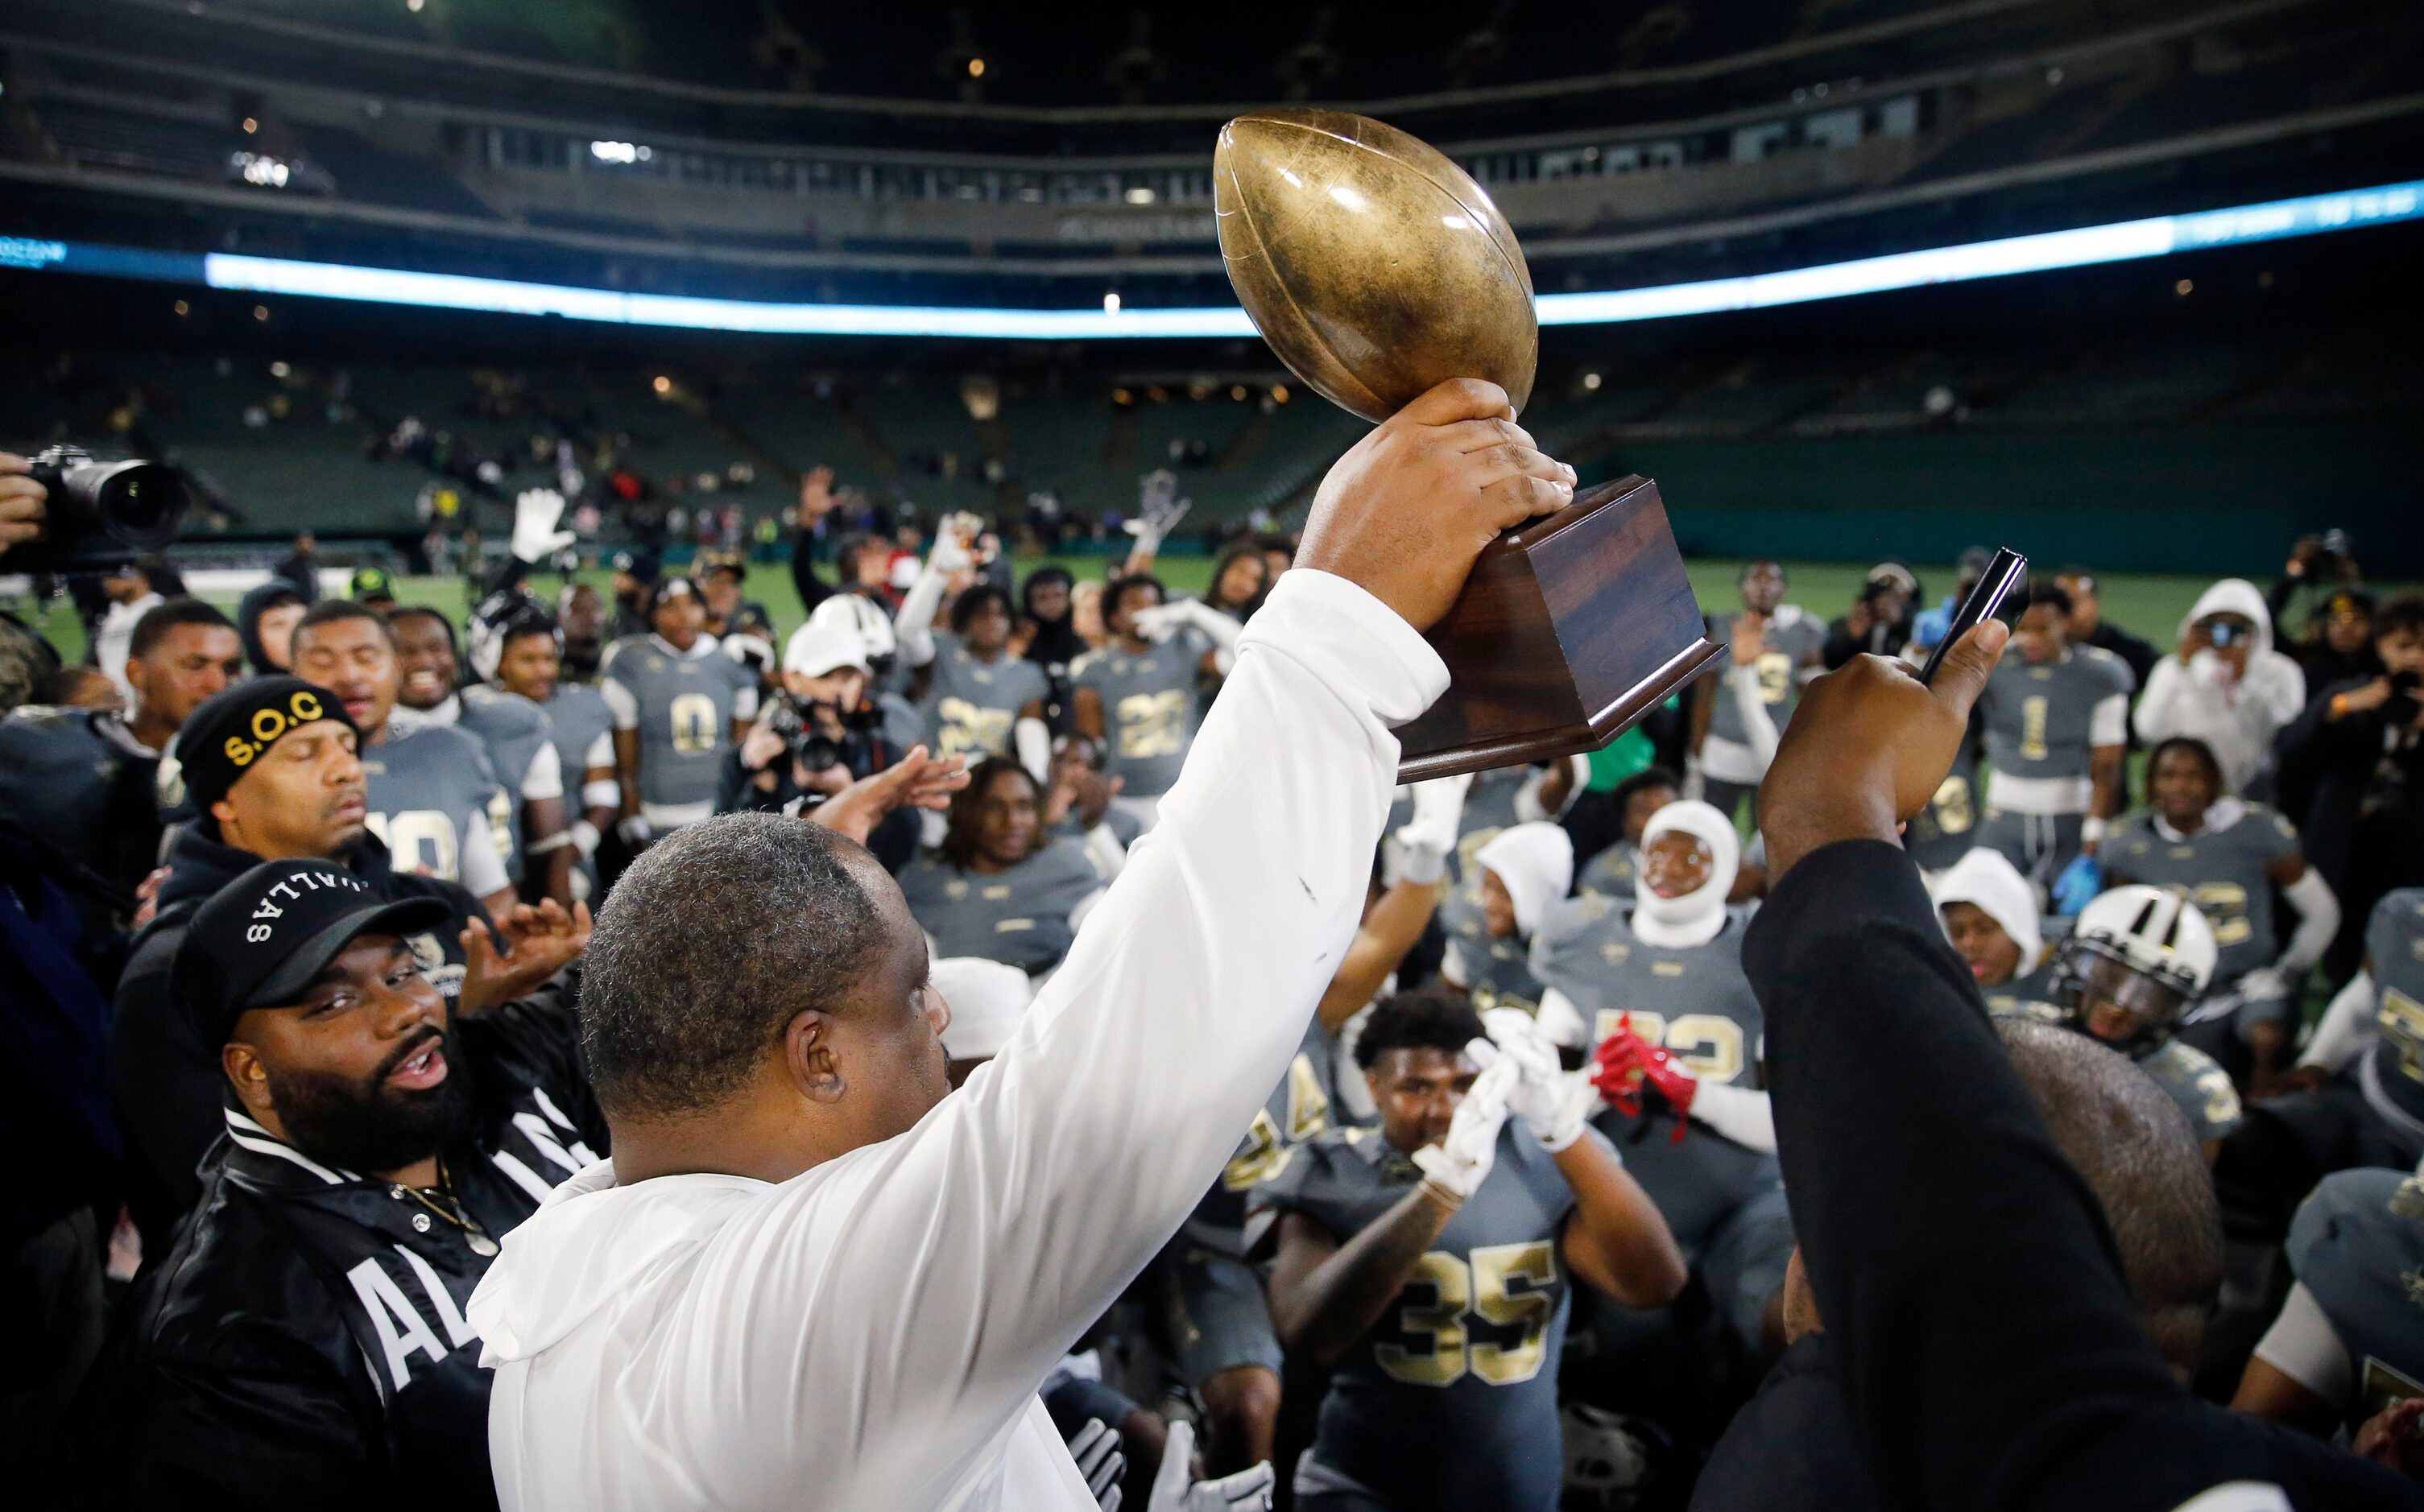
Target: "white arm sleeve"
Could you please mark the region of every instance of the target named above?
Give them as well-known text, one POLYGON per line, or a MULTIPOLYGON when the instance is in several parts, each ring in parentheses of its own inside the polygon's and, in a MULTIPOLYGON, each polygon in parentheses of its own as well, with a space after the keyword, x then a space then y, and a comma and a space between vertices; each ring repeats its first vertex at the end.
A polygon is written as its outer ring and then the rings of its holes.
POLYGON ((2297 881, 2282 890, 2285 899, 2299 915, 2299 925, 2273 965, 2292 984, 2320 959, 2340 928, 2341 913, 2334 890, 2316 869, 2309 866, 2297 881))
POLYGON ((1451 986, 1461 989, 1469 986, 1469 977, 1459 943, 1451 938, 1445 946, 1440 969, 1441 978, 1451 986))
POLYGON ((751 721, 758 716, 759 706, 759 692, 755 681, 735 690, 733 705, 733 718, 737 721, 751 721))
POLYGON ((2344 1070, 2370 1048, 2376 1035, 2376 1017, 2379 1008, 2377 988, 2369 973, 2360 972, 2336 995, 2319 1022, 2299 1059, 2299 1066, 2311 1066, 2336 1073, 2344 1070))
POLYGON ((821 1504, 922 1506, 1027 1413, 1044 1378, 1192 1211, 1298 1050, 1308 1021, 1355 932, 1400 753, 1391 728, 1423 711, 1447 686, 1444 664, 1413 629, 1361 587, 1316 569, 1285 574, 1242 643, 1238 668, 1207 717, 1160 814, 998 1056, 902 1134, 822 1164, 757 1198, 686 1261, 698 1324, 662 1334, 629 1377, 702 1386, 653 1394, 651 1428, 668 1444, 726 1445, 752 1463, 725 1467, 726 1481, 756 1486, 825 1466, 849 1468, 853 1483, 821 1504))
POLYGON ((1049 732, 1042 720, 1030 716, 1017 719, 1013 727, 1013 743, 1019 763, 1038 784, 1050 784, 1051 746, 1049 732))
POLYGON ((598 690, 613 717, 614 728, 617 730, 635 730, 639 724, 639 709, 635 697, 620 683, 610 676, 599 680, 598 690))
POLYGON ((2254 1355, 2336 1407, 2346 1407, 2355 1388, 2355 1370, 2347 1348, 2311 1292, 2301 1281, 2293 1286, 2281 1313, 2256 1347, 2254 1355))
POLYGON ((1769 1093, 1758 1090, 1703 1081, 1691 1100, 1690 1117, 1734 1142, 1763 1154, 1776 1154, 1777 1140, 1769 1093))
POLYGON ((458 841, 458 880, 465 888, 483 899, 512 884, 497 847, 494 831, 484 816, 478 816, 458 841))
MULTIPOLYGON (((1548 778, 1555 772, 1555 762, 1529 772, 1513 800, 1513 807, 1518 822, 1555 821, 1561 818, 1564 808, 1555 813, 1550 812, 1541 799, 1548 778)), ((1590 774, 1587 756, 1577 755, 1560 759, 1568 764, 1571 777, 1564 807, 1570 807, 1587 788, 1590 774)))
POLYGON ((2091 714, 2089 743, 2092 747, 2124 746, 2129 740, 2130 713, 2129 694, 2114 693, 2094 705, 2091 714))
POLYGON ((2133 718, 2134 730, 2141 742, 2150 745, 2177 733, 2175 726, 2175 705, 2188 689, 2188 671, 2176 656, 2165 656, 2150 673, 2137 703, 2133 718))
POLYGON ((1738 708, 1748 745, 1762 768, 1772 762, 1779 740, 1779 732, 1761 694, 1759 676, 1755 668, 1736 665, 1728 676, 1726 691, 1731 693, 1738 708))
POLYGON ((591 743, 584 755, 582 764, 585 772, 604 769, 611 772, 617 763, 611 730, 599 734, 591 743))
POLYGON ((894 631, 904 664, 913 668, 929 664, 937 654, 932 628, 949 575, 931 565, 924 568, 904 597, 895 620, 894 631))
POLYGON ((564 797, 562 763, 552 743, 542 741, 534 753, 530 765, 522 776, 520 787, 521 797, 526 802, 564 797))

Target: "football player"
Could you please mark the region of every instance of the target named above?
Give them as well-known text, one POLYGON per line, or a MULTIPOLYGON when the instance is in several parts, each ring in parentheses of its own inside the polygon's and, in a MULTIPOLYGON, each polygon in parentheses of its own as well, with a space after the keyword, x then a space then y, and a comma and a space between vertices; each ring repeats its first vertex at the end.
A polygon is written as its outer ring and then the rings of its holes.
POLYGON ((1372 887, 1361 924, 1319 1003, 1285 1075, 1244 1135, 1225 1170, 1153 1267, 1162 1331, 1179 1378, 1195 1393, 1204 1409, 1206 1468, 1222 1475, 1271 1457, 1280 1407, 1282 1354, 1259 1275, 1248 1262, 1247 1224, 1251 1190, 1287 1169, 1300 1146, 1335 1125, 1357 1122, 1339 1082, 1341 1039, 1386 986, 1424 930, 1442 897, 1460 782, 1444 779, 1417 787, 1426 798, 1416 821, 1396 834, 1403 858, 1398 880, 1384 891, 1372 887))
POLYGON ((1142 833, 1141 826, 1133 815, 1113 805, 1111 800, 1118 795, 1121 781, 1105 773, 1106 761, 1099 743, 1080 735, 1060 736, 1054 744, 1053 780, 1057 790, 1047 807, 1060 804, 1062 813, 1056 833, 1083 842, 1098 872, 1108 883, 1124 867, 1127 850, 1142 833))
POLYGON ((2327 1176, 2301 1207, 2288 1235, 2288 1259, 2297 1279, 2281 1313, 2257 1346, 2231 1406, 2326 1437, 2344 1426, 2352 1428, 2400 1400, 2424 1396, 2424 1313, 2416 1306, 2416 1277, 2424 1274, 2424 1175, 2400 1170, 2363 1169, 2327 1176))
POLYGON ((2073 646, 2068 640, 2069 597, 2049 581, 2034 581, 2011 642, 2019 654, 2002 658, 1980 700, 1985 754, 1992 770, 1978 843, 1999 851, 2040 886, 2049 886, 2079 854, 2096 852, 2110 821, 2121 812, 2131 676, 2118 657, 2092 646, 2073 646))
POLYGON ((2156 745, 2145 767, 2146 810, 2125 820, 2108 839, 2102 852, 2107 883, 2145 883, 2170 887, 2189 898, 2213 928, 2220 954, 2213 983, 2182 1027, 2182 1037, 2231 1070, 2241 1083, 2269 1081, 2286 1064, 2297 1027, 2299 987, 2340 928, 2340 911, 2330 886, 2304 860, 2296 830, 2280 813, 2229 795, 2219 761, 2203 740, 2180 736, 2156 745), (2272 901, 2276 888, 2298 916, 2298 927, 2286 945, 2277 944, 2272 901))
POLYGON ((385 620, 347 599, 316 604, 297 624, 293 643, 295 672, 338 696, 359 732, 359 756, 368 785, 366 827, 388 846, 395 868, 459 882, 496 913, 517 901, 505 861, 513 847, 513 805, 482 742, 463 730, 443 724, 402 725, 392 721, 403 677, 393 632, 385 620))
POLYGON ((1770 558, 1746 562, 1737 582, 1743 610, 1710 619, 1710 638, 1731 646, 1734 661, 1724 676, 1699 681, 1694 706, 1694 754, 1698 757, 1706 801, 1730 819, 1756 789, 1773 754, 1775 736, 1787 724, 1804 681, 1822 668, 1827 629, 1799 607, 1783 601, 1788 578, 1782 564, 1770 558), (1746 718, 1770 726, 1764 734, 1746 725, 1746 718))
POLYGON ((534 700, 491 685, 501 655, 502 629, 518 614, 540 613, 533 600, 514 597, 502 622, 475 642, 472 671, 482 680, 456 690, 457 648, 452 625, 437 610, 407 605, 388 616, 401 676, 393 721, 400 734, 425 725, 456 725, 479 740, 513 801, 513 842, 506 854, 508 874, 517 885, 570 907, 571 851, 563 773, 548 715, 534 700))
POLYGON ((1595 1118, 1666 1220, 1696 1280, 1693 1304, 1651 1311, 1593 1305, 1579 1322, 1568 1369, 1570 1394, 1623 1419, 1634 1495, 1651 1496, 1688 1473, 1687 1464, 1720 1433, 1730 1403, 1782 1342, 1778 1298, 1794 1241, 1760 1061, 1765 1017, 1740 963, 1741 916, 1727 906, 1740 852, 1735 827, 1709 804, 1684 800, 1658 809, 1646 825, 1630 914, 1614 899, 1580 897, 1557 906, 1534 941, 1533 967, 1547 989, 1540 1016, 1544 1030, 1563 1042, 1595 1047, 1601 1084, 1621 1094, 1595 1118))
POLYGON ((2212 1164, 2222 1141, 2241 1121, 2241 1103, 2228 1074, 2206 1054, 2176 1037, 2177 1025, 2211 984, 2219 957, 2213 931, 2198 908, 2169 889, 2141 884, 2113 888, 2091 900, 2055 952, 2049 995, 2070 1026, 2131 1057, 2180 1106, 2212 1164))
POLYGON ((1617 841, 1591 858, 1584 867, 1576 886, 1579 894, 1610 898, 1629 905, 1634 896, 1640 843, 1648 822, 1657 811, 1681 799, 1681 781, 1666 768, 1652 766, 1623 780, 1611 793, 1612 806, 1619 817, 1620 830, 1617 841))
POLYGON ((1290 1351, 1336 1367, 1312 1447, 1296 1468, 1296 1505, 1309 1512, 1399 1512, 1485 1507, 1547 1512, 1557 1504, 1563 1461, 1555 1394, 1572 1277, 1631 1307, 1660 1308, 1681 1292, 1686 1274, 1672 1234, 1604 1139, 1588 1127, 1589 1089, 1559 1070, 1555 1051, 1526 1017, 1505 1010, 1491 1015, 1488 1032, 1468 1004, 1443 993, 1402 994, 1375 1009, 1356 1053, 1381 1115, 1379 1129, 1338 1129, 1318 1137, 1253 1191, 1249 1233, 1256 1252, 1270 1252, 1273 1323, 1290 1351))
POLYGON ((1991 1012, 2013 1013, 2037 1009, 2033 1017, 2059 1017, 2049 1005, 2049 956, 2034 892, 2009 861, 1999 852, 1982 848, 1970 851, 1936 879, 1931 888, 1947 938, 1970 968, 1991 1012))
POLYGON ((912 690, 919 708, 922 740, 939 756, 964 755, 973 761, 991 756, 1014 755, 1040 782, 1049 767, 1049 733, 1043 720, 1052 686, 1045 669, 1010 650, 1014 622, 1009 594, 990 582, 976 581, 964 587, 949 606, 949 632, 933 630, 933 619, 947 590, 977 570, 976 544, 982 525, 971 516, 954 515, 940 523, 927 563, 903 601, 894 628, 902 660, 914 671, 912 690))
POLYGON ((1159 799, 1175 780, 1202 718, 1204 701, 1198 691, 1199 678, 1219 676, 1218 650, 1204 632, 1190 625, 1174 629, 1165 642, 1154 643, 1138 615, 1164 601, 1166 592, 1157 579, 1127 575, 1109 583, 1103 599, 1110 642, 1101 650, 1081 658, 1072 669, 1077 731, 1104 745, 1110 773, 1122 779, 1123 789, 1116 801, 1150 826, 1159 799))
MULTIPOLYGON (((613 714, 595 685, 564 676, 572 667, 574 638, 541 611, 534 608, 507 622, 499 632, 495 681, 501 689, 536 704, 547 715, 551 748, 566 806, 581 814, 566 830, 572 852, 571 887, 578 898, 593 897, 598 886, 596 855, 602 835, 614 825, 620 799, 613 740, 613 714)), ((588 656, 598 655, 594 633, 603 615, 594 589, 587 589, 588 656)), ((570 589, 563 598, 568 615, 576 612, 570 589)))
POLYGON ((1084 914, 1105 885, 1082 841, 1056 835, 1057 816, 1044 814, 1044 796, 1035 779, 1016 762, 998 755, 984 758, 971 771, 969 785, 954 796, 942 843, 910 866, 899 879, 911 912, 941 958, 977 957, 1003 963, 1040 978, 1060 964, 1084 914))
POLYGON ((721 654, 718 641, 705 632, 705 608, 694 584, 687 577, 672 576, 660 581, 648 595, 649 633, 619 640, 607 651, 598 689, 614 717, 614 746, 621 782, 620 826, 626 841, 637 849, 655 835, 711 816, 726 754, 744 735, 758 708, 755 673, 721 654))
POLYGON ((1537 820, 1500 829, 1474 851, 1470 865, 1479 906, 1458 909, 1442 920, 1450 937, 1440 973, 1448 985, 1466 991, 1481 1011, 1503 1007, 1537 1014, 1543 991, 1531 967, 1529 944, 1552 908, 1567 896, 1572 879, 1571 837, 1556 824, 1537 820))
POLYGON ((2424 1156, 2424 889, 2403 889, 2387 894, 2368 915, 2365 967, 2334 1000, 2288 1079, 2299 1090, 2253 1103, 2241 1130, 2228 1140, 2215 1172, 2234 1233, 2276 1239, 2287 1231, 2295 1207, 2328 1172, 2357 1167, 2414 1169, 2424 1156))

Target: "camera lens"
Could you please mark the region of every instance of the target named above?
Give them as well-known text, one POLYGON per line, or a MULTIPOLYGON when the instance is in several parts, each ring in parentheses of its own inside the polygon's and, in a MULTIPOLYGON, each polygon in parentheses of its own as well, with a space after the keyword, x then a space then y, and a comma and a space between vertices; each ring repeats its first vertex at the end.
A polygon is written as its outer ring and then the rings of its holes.
POLYGON ((120 545, 136 551, 157 549, 172 541, 188 504, 186 486, 171 469, 155 463, 131 460, 114 463, 88 463, 73 468, 64 478, 68 490, 91 507, 102 530, 120 545))

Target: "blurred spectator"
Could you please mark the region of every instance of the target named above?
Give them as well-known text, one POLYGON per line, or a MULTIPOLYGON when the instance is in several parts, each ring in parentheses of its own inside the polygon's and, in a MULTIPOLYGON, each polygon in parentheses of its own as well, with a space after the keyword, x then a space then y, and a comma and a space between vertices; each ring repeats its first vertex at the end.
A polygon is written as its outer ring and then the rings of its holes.
POLYGON ((1050 565, 1031 571, 1021 587, 1021 603, 1027 635, 1026 659, 1043 667, 1047 679, 1046 720, 1055 734, 1065 734, 1073 727, 1074 712, 1071 703, 1068 676, 1071 666, 1091 648, 1074 629, 1073 602, 1074 576, 1065 568, 1050 565))
POLYGON ((240 602, 234 618, 247 661, 256 675, 287 672, 291 664, 291 641, 294 628, 309 606, 311 600, 291 581, 281 577, 274 577, 247 592, 240 602))
POLYGON ((31 703, 63 708, 77 708, 123 712, 124 706, 114 684, 95 667, 69 665, 56 668, 37 686, 31 703))
POLYGON ((1910 639, 1920 585, 1913 573, 1897 562, 1886 562, 1870 568, 1861 590, 1847 613, 1830 622, 1822 656, 1825 668, 1833 671, 1859 654, 1897 655, 1910 639))
POLYGON ((2139 740, 2151 744, 2182 736, 2201 740, 2220 761, 2227 793, 2256 795, 2258 777, 2269 776, 2274 737, 2306 705, 2304 678, 2296 662, 2272 648, 2272 618, 2259 590, 2243 579, 2225 579, 2206 590, 2182 622, 2175 654, 2159 663, 2143 687, 2132 722, 2139 740))
POLYGON ((1202 602, 1241 621, 1249 617, 1260 605, 1271 586, 1271 572, 1259 549, 1251 544, 1232 549, 1219 559, 1212 570, 1202 602))
POLYGON ((101 586, 109 605, 93 630, 91 653, 92 662, 117 686, 122 700, 132 703, 134 693, 124 670, 134 628, 146 612, 164 601, 164 594, 152 584, 149 560, 120 563, 104 571, 101 586))
POLYGON ((2069 566, 2055 573, 2055 582, 2069 595, 2072 606, 2069 627, 2072 643, 2111 651, 2130 667, 2136 688, 2144 691, 2161 655, 2150 643, 2119 628, 2102 615, 2098 575, 2086 567, 2069 566))
POLYGON ((2331 593, 2310 616, 2304 631, 2286 650, 2304 671, 2309 703, 2335 686, 2347 681, 2369 679, 2382 672, 2382 664, 2374 645, 2374 616, 2377 607, 2376 596, 2364 588, 2341 588, 2331 593))
POLYGON ((366 566, 355 570, 349 583, 349 597, 353 601, 375 612, 384 613, 394 606, 396 601, 390 575, 384 568, 366 566))
POLYGON ((660 576, 658 555, 646 550, 628 550, 616 553, 612 562, 614 612, 609 633, 610 640, 649 632, 647 603, 660 576))
POLYGON ((2384 601, 2374 618, 2375 646, 2384 672, 2369 678, 2352 679, 2327 690, 2283 732, 2280 742, 2282 788, 2288 793, 2306 795, 2303 829, 2308 857, 2341 901, 2343 927, 2324 963, 2334 983, 2346 980, 2357 966, 2364 927, 2378 898, 2396 887, 2424 884, 2424 595, 2409 592, 2384 601))
POLYGON ((1013 760, 997 755, 977 763, 967 787, 954 796, 943 840, 933 852, 909 866, 900 880, 912 913, 933 940, 938 957, 983 957, 1041 976, 1059 965, 1104 883, 1083 842, 1058 835, 1069 800, 1068 790, 1056 783, 1052 798, 1062 812, 1051 812, 1035 779, 1013 760))
POLYGON ((316 601, 319 596, 316 541, 312 533, 306 531, 295 537, 292 552, 273 569, 274 575, 293 584, 307 604, 316 601))

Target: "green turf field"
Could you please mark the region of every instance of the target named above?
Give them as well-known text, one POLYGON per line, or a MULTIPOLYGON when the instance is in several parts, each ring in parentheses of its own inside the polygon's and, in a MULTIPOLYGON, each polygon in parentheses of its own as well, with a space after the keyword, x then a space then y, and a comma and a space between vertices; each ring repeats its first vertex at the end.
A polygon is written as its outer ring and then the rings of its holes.
MULTIPOLYGON (((2176 641, 2178 623, 2210 580, 2167 576, 2113 576, 2105 581, 2105 612, 2113 621, 2166 649, 2176 641)), ((1824 620, 1842 613, 1862 583, 1865 567, 1848 564, 1814 563, 1792 565, 1790 598, 1824 620)), ((769 607, 785 636, 804 618, 787 566, 758 566, 753 569, 747 594, 769 607)), ((402 601, 437 607, 459 624, 468 613, 466 586, 459 579, 402 577, 395 581, 402 601)), ((1718 612, 1737 606, 1734 583, 1739 563, 1712 559, 1690 563, 1691 576, 1704 610, 1718 612)), ((1205 585, 1212 561, 1203 557, 1173 557, 1163 560, 1159 573, 1175 593, 1200 593, 1205 585)), ((71 661, 83 655, 83 635, 72 613, 61 600, 52 605, 44 625, 53 641, 71 661)), ((1081 579, 1105 575, 1106 561, 1098 557, 1057 559, 1038 556, 1018 559, 1019 577, 1055 559, 1081 579)), ((1918 568, 1930 595, 1939 598, 1953 589, 1956 571, 1947 565, 1918 568)), ((601 570, 582 575, 603 587, 610 574, 601 570)), ((555 579, 542 578, 538 585, 551 588, 555 579)))

